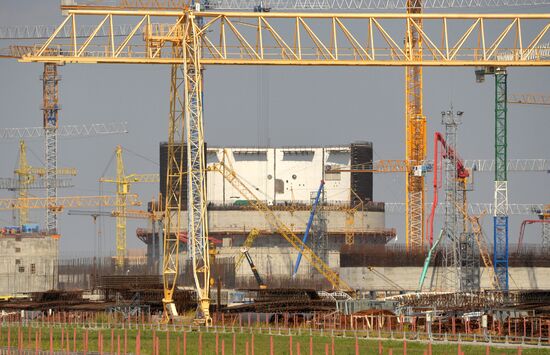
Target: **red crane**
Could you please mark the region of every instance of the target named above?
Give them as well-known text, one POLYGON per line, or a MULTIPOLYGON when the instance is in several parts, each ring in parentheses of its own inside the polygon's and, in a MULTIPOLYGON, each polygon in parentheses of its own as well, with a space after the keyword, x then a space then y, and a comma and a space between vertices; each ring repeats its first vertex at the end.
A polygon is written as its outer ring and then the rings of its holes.
POLYGON ((457 178, 462 181, 468 178, 470 174, 464 165, 462 158, 450 147, 449 148, 442 134, 438 132, 435 132, 434 137, 434 155, 433 178, 434 195, 430 214, 428 218, 428 233, 427 237, 430 248, 433 244, 433 228, 435 212, 438 202, 438 191, 441 186, 442 176, 442 171, 440 161, 446 158, 455 159, 456 161, 457 178), (439 148, 440 144, 442 148, 440 152, 439 148))

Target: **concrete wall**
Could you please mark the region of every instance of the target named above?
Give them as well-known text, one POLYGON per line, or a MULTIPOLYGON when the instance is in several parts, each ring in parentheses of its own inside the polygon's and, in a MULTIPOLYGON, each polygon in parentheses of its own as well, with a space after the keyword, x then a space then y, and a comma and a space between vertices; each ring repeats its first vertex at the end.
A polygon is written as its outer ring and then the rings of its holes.
MULTIPOLYGON (((291 248, 285 247, 252 247, 249 252, 261 276, 289 277, 292 276, 294 265, 298 255, 297 251, 291 248)), ((253 275, 249 265, 245 258, 241 265, 236 271, 236 277, 252 277, 253 275)), ((328 252, 328 263, 329 267, 337 269, 339 266, 339 252, 328 252)), ((234 247, 230 248, 225 248, 221 249, 219 255, 223 257, 228 256, 235 256, 235 261, 240 253, 240 248, 234 247)), ((305 276, 309 275, 309 262, 303 257, 298 271, 298 275, 305 276)))
MULTIPOLYGON (((550 268, 538 267, 513 267, 509 269, 510 275, 510 289, 550 289, 550 268)), ((394 289, 390 285, 379 276, 365 267, 346 267, 340 269, 340 276, 354 288, 364 290, 389 290, 394 289)), ((422 267, 377 267, 376 270, 393 281, 406 290, 415 290, 418 286, 419 279, 422 271, 422 267)), ((489 273, 487 268, 482 268, 481 287, 485 289, 492 289, 489 273)), ((432 274, 430 269, 425 281, 425 286, 429 285, 432 274)))
MULTIPOLYGON (((269 205, 281 201, 310 202, 311 194, 317 192, 321 180, 325 178, 325 166, 349 166, 351 159, 349 146, 342 147, 276 148, 225 148, 228 155, 226 159, 239 174, 240 178, 250 186, 256 189, 258 197, 264 199, 269 205)), ((207 175, 207 185, 208 201, 218 204, 230 204, 242 198, 238 192, 218 172, 210 171, 207 175)), ((332 174, 330 178, 325 179, 325 196, 328 201, 342 201, 349 202, 351 181, 349 172, 332 174)), ((207 163, 216 163, 223 160, 223 148, 207 148, 207 163)))
MULTIPOLYGON (((263 213, 253 210, 211 210, 208 212, 209 222, 209 231, 212 233, 223 233, 227 232, 242 233, 247 233, 254 228, 265 231, 271 231, 272 229, 266 221, 263 213)), ((359 211, 355 213, 354 224, 354 231, 358 233, 376 230, 380 230, 385 228, 385 216, 384 212, 363 212, 359 211)), ((275 213, 279 219, 289 227, 294 233, 304 233, 310 213, 309 211, 297 211, 293 212, 281 211, 276 211, 275 213)), ((326 211, 328 233, 344 233, 346 216, 345 212, 341 211, 326 211)), ((182 212, 184 230, 187 226, 187 211, 182 212)))
POLYGON ((19 237, 5 236, 0 239, 0 295, 13 295, 20 293, 43 291, 51 290, 57 287, 58 240, 52 238, 48 236, 23 236, 19 237))

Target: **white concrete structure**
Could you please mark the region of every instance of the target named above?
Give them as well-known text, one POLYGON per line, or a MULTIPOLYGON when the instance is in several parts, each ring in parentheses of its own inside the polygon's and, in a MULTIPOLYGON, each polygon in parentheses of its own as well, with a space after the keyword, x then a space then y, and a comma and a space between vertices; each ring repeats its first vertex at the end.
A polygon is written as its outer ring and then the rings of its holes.
POLYGON ((58 270, 58 240, 49 236, 33 235, 9 236, 4 235, 0 239, 0 295, 9 295, 11 296, 22 293, 47 291, 57 288, 58 270))
MULTIPOLYGON (((326 167, 342 167, 351 165, 350 145, 336 147, 282 148, 207 148, 207 164, 217 163, 223 159, 226 151, 226 159, 238 174, 240 178, 250 186, 256 189, 257 196, 271 205, 281 201, 310 203, 311 195, 318 190, 321 180, 325 179, 325 196, 328 203, 334 202, 349 203, 351 190, 350 177, 350 172, 334 173, 325 174, 326 167)), ((207 177, 207 187, 208 201, 217 204, 229 204, 241 199, 240 195, 218 172, 209 171, 207 177)))

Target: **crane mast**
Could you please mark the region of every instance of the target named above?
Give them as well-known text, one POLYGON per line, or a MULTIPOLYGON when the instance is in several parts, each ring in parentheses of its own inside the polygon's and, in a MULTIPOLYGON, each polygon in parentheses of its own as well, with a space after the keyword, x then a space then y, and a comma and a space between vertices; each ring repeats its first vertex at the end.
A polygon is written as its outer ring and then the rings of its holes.
MULTIPOLYGON (((410 162, 414 165, 421 165, 426 158, 426 119, 423 113, 423 71, 421 66, 407 66, 405 78, 406 93, 405 101, 406 141, 406 149, 405 160, 410 162)), ((423 229, 424 215, 424 198, 425 192, 423 175, 415 174, 414 170, 408 170, 406 180, 406 247, 408 251, 416 251, 424 249, 424 233, 423 229)), ((412 18, 407 21, 405 41, 405 49, 408 56, 415 61, 422 59, 422 38, 419 33, 423 26, 422 18, 412 18)), ((407 14, 422 14, 422 5, 421 0, 407 0, 407 14)))
MULTIPOLYGON (((20 188, 19 191, 18 196, 22 201, 26 201, 26 198, 28 198, 28 191, 27 187, 34 179, 33 175, 30 172, 30 168, 27 161, 26 151, 26 147, 25 143, 22 139, 20 142, 19 161, 18 169, 15 171, 18 176, 19 184, 20 188)), ((19 218, 19 225, 21 226, 24 224, 28 223, 28 208, 24 207, 18 210, 19 218)))
POLYGON ((181 222, 183 174, 187 173, 188 250, 188 254, 192 261, 194 279, 199 301, 198 304, 196 321, 208 325, 212 322, 209 309, 210 265, 206 204, 205 165, 202 100, 202 68, 200 62, 200 42, 196 31, 200 30, 191 12, 187 12, 166 34, 166 39, 172 42, 174 57, 181 58, 181 64, 174 64, 172 68, 167 181, 165 236, 163 272, 165 291, 163 302, 165 322, 178 315, 173 302, 173 295, 176 285, 179 268, 178 256, 179 252, 179 234, 182 228, 181 222), (183 167, 184 163, 183 154, 185 146, 187 154, 187 166, 183 167), (175 149, 177 143, 180 149, 175 149), (172 237, 171 231, 172 227, 174 232, 172 237))
POLYGON ((43 85, 43 105, 42 103, 43 117, 44 137, 45 143, 46 193, 48 200, 48 208, 46 210, 46 227, 47 233, 54 235, 58 235, 57 226, 57 216, 53 209, 57 203, 57 189, 56 185, 57 175, 57 133, 59 113, 59 105, 58 101, 59 95, 59 85, 60 78, 57 72, 58 63, 44 63, 44 69, 42 77, 43 85))
POLYGON ((122 153, 122 146, 118 145, 115 152, 116 158, 116 179, 102 178, 101 177, 100 182, 116 183, 116 198, 117 196, 116 209, 114 215, 116 218, 116 261, 115 266, 117 271, 120 272, 123 270, 126 254, 127 224, 128 213, 127 212, 127 200, 130 189, 132 183, 149 182, 159 182, 159 174, 134 174, 126 175, 122 153))

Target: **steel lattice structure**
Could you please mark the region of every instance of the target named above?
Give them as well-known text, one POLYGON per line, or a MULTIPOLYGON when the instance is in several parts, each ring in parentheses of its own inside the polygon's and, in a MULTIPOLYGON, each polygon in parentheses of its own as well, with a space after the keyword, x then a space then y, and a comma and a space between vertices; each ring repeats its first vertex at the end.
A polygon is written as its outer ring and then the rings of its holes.
MULTIPOLYGON (((90 136, 108 134, 117 134, 128 133, 126 121, 118 123, 100 123, 77 125, 69 125, 59 126, 57 130, 57 137, 90 136)), ((45 134, 43 127, 28 127, 26 128, 0 128, 0 139, 19 139, 26 138, 24 139, 43 137, 45 134)))
POLYGON ((502 69, 497 69, 494 74, 495 78, 495 181, 495 193, 494 197, 495 201, 494 221, 493 262, 496 274, 499 284, 503 290, 508 291, 508 220, 507 207, 508 203, 507 178, 507 72, 502 69))
MULTIPOLYGON (((542 208, 543 208, 544 204, 539 204, 535 203, 531 204, 508 203, 507 215, 531 215, 542 208)), ((468 202, 467 205, 467 213, 470 215, 493 214, 495 209, 493 203, 468 202)), ((401 214, 405 213, 405 203, 399 202, 385 202, 385 213, 397 213, 401 214)), ((439 203, 436 208, 436 214, 444 214, 444 203, 439 203)))
MULTIPOLYGON (((127 198, 130 191, 131 184, 136 183, 157 183, 161 180, 159 174, 134 174, 126 175, 124 165, 122 153, 122 147, 118 145, 115 152, 116 158, 116 178, 101 178, 100 182, 116 183, 116 194, 117 198, 116 209, 113 214, 116 218, 116 268, 119 273, 123 270, 126 253, 127 221, 128 216, 127 205, 127 198)), ((145 213, 146 218, 150 218, 151 213, 145 213)))
MULTIPOLYGON (((0 210, 8 210, 24 208, 35 209, 49 209, 53 212, 59 212, 66 208, 82 208, 106 206, 116 206, 116 196, 102 195, 104 196, 65 196, 57 198, 57 205, 52 206, 49 198, 4 199, 0 199, 0 210)), ((127 201, 128 205, 137 206, 141 204, 137 195, 128 195, 127 201)))
POLYGON ((46 229, 48 233, 54 235, 58 233, 57 228, 57 216, 53 211, 53 207, 57 206, 57 190, 56 186, 57 174, 57 133, 59 113, 59 105, 58 100, 59 90, 58 85, 60 78, 57 74, 57 64, 53 63, 45 63, 42 79, 43 83, 43 104, 42 108, 44 118, 43 122, 45 146, 45 156, 46 174, 45 178, 46 184, 46 194, 49 202, 46 211, 46 229))
MULTIPOLYGON (((268 0, 264 1, 256 0, 208 0, 210 1, 201 2, 206 9, 231 10, 246 10, 261 9, 280 10, 366 10, 370 9, 389 10, 403 10, 410 6, 409 0, 268 0)), ((549 0, 424 0, 419 6, 426 8, 478 8, 495 7, 499 8, 506 7, 535 6, 546 5, 550 4, 549 0)), ((141 9, 145 8, 174 9, 180 9, 193 4, 189 1, 181 0, 112 0, 100 2, 102 6, 118 6, 126 8, 141 9)), ((90 5, 97 6, 93 1, 90 5)), ((69 5, 64 8, 70 8, 69 5)))

